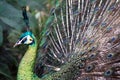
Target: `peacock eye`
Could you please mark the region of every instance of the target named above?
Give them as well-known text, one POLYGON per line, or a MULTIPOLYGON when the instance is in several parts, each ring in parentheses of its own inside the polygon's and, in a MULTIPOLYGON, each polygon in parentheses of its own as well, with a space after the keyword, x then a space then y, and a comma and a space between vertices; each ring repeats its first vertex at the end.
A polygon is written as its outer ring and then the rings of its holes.
POLYGON ((86 72, 88 72, 92 71, 95 67, 94 65, 90 64, 91 65, 87 65, 85 69, 86 72))
POLYGON ((89 56, 90 59, 94 59, 95 58, 97 54, 95 53, 91 53, 89 56))
POLYGON ((80 69, 85 67, 85 63, 81 62, 83 63, 80 63, 79 67, 80 69))
POLYGON ((28 39, 31 41, 32 41, 32 39, 28 39))
POLYGON ((104 72, 104 76, 111 76, 113 74, 113 70, 111 69, 109 69, 104 72))
POLYGON ((112 59, 115 55, 115 53, 110 53, 107 55, 107 59, 112 59))

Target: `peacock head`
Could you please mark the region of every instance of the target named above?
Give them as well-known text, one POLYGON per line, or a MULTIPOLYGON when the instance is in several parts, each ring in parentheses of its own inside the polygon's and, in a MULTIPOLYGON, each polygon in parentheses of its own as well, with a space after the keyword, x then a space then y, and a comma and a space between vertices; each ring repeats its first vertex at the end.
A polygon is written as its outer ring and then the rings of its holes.
POLYGON ((24 44, 31 45, 35 44, 35 38, 32 32, 28 31, 24 33, 20 36, 20 37, 18 41, 15 43, 14 47, 19 46, 17 45, 24 44))

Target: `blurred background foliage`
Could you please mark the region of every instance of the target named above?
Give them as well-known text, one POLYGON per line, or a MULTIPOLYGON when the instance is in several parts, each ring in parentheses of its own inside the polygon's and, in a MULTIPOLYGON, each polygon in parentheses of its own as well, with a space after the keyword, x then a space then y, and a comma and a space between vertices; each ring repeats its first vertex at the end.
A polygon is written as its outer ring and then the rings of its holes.
POLYGON ((18 48, 13 48, 13 46, 19 37, 22 32, 26 31, 25 27, 25 23, 23 21, 22 12, 22 8, 23 6, 27 6, 28 14, 30 22, 30 25, 31 29, 38 39, 41 40, 41 33, 45 27, 44 28, 45 24, 49 24, 50 20, 49 20, 49 16, 51 7, 55 7, 52 5, 56 4, 57 7, 59 5, 55 2, 58 0, 0 0, 0 80, 16 80, 16 78, 18 66, 19 63, 26 50, 27 49, 25 45, 21 46, 16 47, 18 48), (48 21, 46 21, 47 19, 48 21))

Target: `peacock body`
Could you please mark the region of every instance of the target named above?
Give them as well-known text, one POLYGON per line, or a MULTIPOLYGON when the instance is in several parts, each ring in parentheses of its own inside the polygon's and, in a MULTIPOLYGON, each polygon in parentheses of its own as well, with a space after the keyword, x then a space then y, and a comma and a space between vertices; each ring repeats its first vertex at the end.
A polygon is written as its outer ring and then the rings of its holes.
MULTIPOLYGON (((17 45, 24 43, 22 44, 26 44, 30 45, 20 64, 18 72, 18 80, 120 80, 120 26, 120 1, 118 0, 68 0, 64 0, 58 3, 51 11, 51 14, 46 23, 46 25, 42 33, 43 40, 42 40, 40 45, 41 47, 39 51, 39 55, 43 54, 45 55, 36 58, 37 54, 36 53, 38 45, 36 39, 32 33, 31 32, 27 32, 22 35, 22 36, 16 44, 17 45), (39 76, 39 79, 35 74, 35 73, 39 76), (34 74, 34 65, 35 67, 35 72, 34 74)), ((27 21, 27 25, 28 27, 28 23, 27 21)))

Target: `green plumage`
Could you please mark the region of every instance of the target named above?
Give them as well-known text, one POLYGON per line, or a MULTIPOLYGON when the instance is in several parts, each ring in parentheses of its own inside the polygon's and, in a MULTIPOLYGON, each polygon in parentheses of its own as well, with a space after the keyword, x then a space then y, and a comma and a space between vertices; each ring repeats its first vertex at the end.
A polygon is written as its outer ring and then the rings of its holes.
POLYGON ((36 50, 37 52, 37 43, 36 39, 32 33, 31 32, 27 32, 21 35, 23 36, 20 37, 26 37, 24 36, 30 35, 32 36, 35 42, 33 44, 29 45, 29 47, 26 52, 19 65, 19 67, 18 71, 17 80, 55 80, 57 79, 68 80, 72 79, 75 75, 77 73, 79 73, 79 64, 81 61, 80 59, 76 60, 73 61, 75 62, 72 62, 68 63, 61 68, 61 71, 57 72, 52 74, 52 73, 41 78, 38 78, 35 74, 33 69, 34 69, 35 62, 37 53, 36 50), (68 75, 73 75, 71 76, 68 75), (72 74, 71 72, 72 70, 72 74))
MULTIPOLYGON (((37 44, 36 38, 34 36, 31 32, 27 32, 23 34, 17 44, 27 44, 30 46, 29 47, 20 63, 18 73, 18 80, 120 80, 120 66, 119 68, 120 60, 120 49, 120 27, 119 29, 120 21, 120 1, 118 0, 77 0, 64 0, 61 5, 55 5, 58 6, 54 8, 52 17, 48 18, 48 21, 46 21, 46 25, 47 24, 42 32, 43 33, 42 35, 43 39, 40 44, 41 45, 37 44), (45 54, 42 58, 46 57, 44 58, 46 59, 40 59, 39 62, 45 65, 43 66, 48 68, 52 66, 54 68, 58 67, 61 69, 57 71, 49 71, 48 74, 43 75, 40 79, 35 74, 33 70, 34 69, 37 53, 37 49, 39 45, 40 47, 41 53, 45 54)), ((39 63, 38 63, 37 67, 41 67, 39 63)), ((35 69, 39 72, 40 69, 35 69)))
MULTIPOLYGON (((32 78, 36 78, 36 80, 38 80, 37 77, 38 76, 35 76, 34 72, 33 74, 34 65, 36 57, 37 53, 36 55, 37 45, 35 37, 34 39, 35 43, 34 43, 30 45, 29 46, 29 47, 24 56, 22 59, 22 60, 19 65, 18 74, 18 75, 17 79, 20 80, 35 80, 32 78)), ((27 32, 26 33, 22 35, 22 37, 28 35, 32 35, 34 37, 32 34, 33 33, 27 32)))

